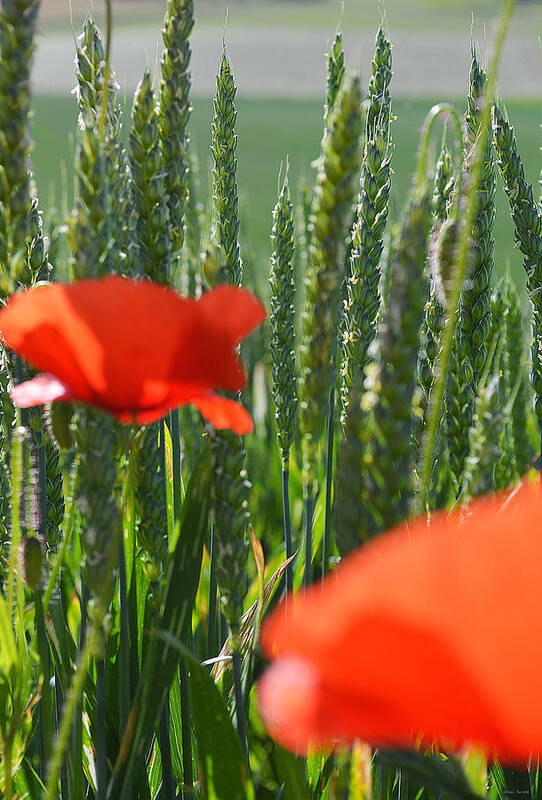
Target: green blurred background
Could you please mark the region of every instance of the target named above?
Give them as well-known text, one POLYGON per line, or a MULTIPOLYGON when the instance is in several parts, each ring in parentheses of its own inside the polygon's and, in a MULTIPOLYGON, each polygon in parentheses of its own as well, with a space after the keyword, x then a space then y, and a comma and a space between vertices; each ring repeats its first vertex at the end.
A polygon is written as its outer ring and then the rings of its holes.
MULTIPOLYGON (((300 177, 311 183, 313 175, 311 163, 319 152, 325 84, 323 79, 320 88, 304 97, 289 84, 284 96, 263 97, 249 96, 240 89, 238 104, 238 169, 241 215, 241 241, 245 258, 252 260, 263 276, 267 274, 270 254, 271 213, 275 201, 280 164, 289 156, 291 185, 296 197, 300 177)), ((343 12, 337 2, 302 0, 256 2, 239 0, 230 2, 225 41, 237 31, 248 36, 273 26, 272 35, 279 39, 283 32, 299 31, 299 58, 303 58, 303 40, 308 28, 323 32, 330 41, 339 21, 344 32, 374 35, 383 11, 378 3, 365 0, 345 4, 343 12)), ((68 90, 42 87, 34 99, 33 137, 35 142, 34 165, 42 206, 53 203, 66 212, 73 197, 73 163, 76 103, 68 90)), ((437 41, 461 37, 468 54, 472 11, 476 13, 476 31, 485 37, 501 6, 496 0, 391 0, 384 11, 392 40, 415 31, 419 58, 423 65, 425 40, 429 49, 437 41)), ((394 97, 392 217, 397 220, 413 173, 420 129, 425 115, 434 102, 452 101, 462 115, 466 100, 459 96, 431 95, 431 64, 427 63, 427 79, 417 90, 394 97)), ((523 86, 507 83, 506 106, 516 129, 529 181, 537 184, 540 170, 541 101, 523 86)), ((158 35, 166 4, 147 0, 118 0, 113 4, 116 34, 147 29, 158 35)), ((209 163, 209 131, 212 114, 212 97, 195 96, 190 131, 200 166, 200 200, 206 203, 209 163)), ((43 41, 47 44, 78 32, 88 6, 74 4, 72 10, 73 29, 65 0, 44 0, 41 24, 43 41)), ((509 261, 516 279, 522 281, 521 255, 514 249, 511 225, 499 178, 496 235, 496 260, 499 273, 509 261)), ((521 46, 541 32, 542 4, 535 0, 519 3, 510 35, 510 46, 521 46)), ((197 21, 195 31, 223 31, 227 3, 210 0, 195 0, 197 21)), ((90 10, 101 22, 103 9, 98 5, 90 10)), ((209 65, 209 75, 214 74, 220 51, 209 65)), ((121 86, 129 115, 130 94, 121 86)), ((538 85, 542 88, 542 56, 539 63, 538 85)), ((235 69, 236 51, 227 45, 235 69)), ((147 63, 155 64, 157 59, 146 54, 147 63)), ((457 64, 462 73, 469 66, 457 64)), ((320 56, 325 66, 325 47, 320 56)))

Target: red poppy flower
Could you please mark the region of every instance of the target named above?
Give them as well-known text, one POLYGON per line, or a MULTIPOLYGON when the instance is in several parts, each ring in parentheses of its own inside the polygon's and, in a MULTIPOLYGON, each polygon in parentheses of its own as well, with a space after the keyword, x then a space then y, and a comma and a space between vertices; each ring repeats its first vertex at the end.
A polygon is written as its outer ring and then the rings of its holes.
POLYGON ((525 487, 503 505, 503 497, 473 503, 468 518, 437 516, 428 530, 424 518, 363 548, 344 561, 322 587, 316 585, 304 596, 275 611, 263 629, 262 642, 266 655, 275 660, 259 684, 260 709, 268 731, 288 748, 305 750, 309 744, 322 745, 338 740, 347 743, 359 738, 375 745, 412 746, 415 739, 453 749, 472 743, 506 763, 524 763, 532 753, 542 752, 542 577, 542 496, 539 487, 525 487))
POLYGON ((14 388, 12 395, 16 405, 26 407, 57 400, 75 400, 102 408, 123 422, 149 423, 162 417, 169 409, 192 403, 216 428, 230 428, 241 435, 252 430, 252 418, 240 404, 214 393, 217 388, 235 392, 243 388, 246 379, 236 352, 237 344, 265 319, 265 311, 260 302, 246 290, 224 284, 196 300, 183 298, 173 291, 154 284, 114 276, 103 279, 40 286, 12 297, 5 309, 0 312, 0 332, 4 343, 44 373, 14 388))

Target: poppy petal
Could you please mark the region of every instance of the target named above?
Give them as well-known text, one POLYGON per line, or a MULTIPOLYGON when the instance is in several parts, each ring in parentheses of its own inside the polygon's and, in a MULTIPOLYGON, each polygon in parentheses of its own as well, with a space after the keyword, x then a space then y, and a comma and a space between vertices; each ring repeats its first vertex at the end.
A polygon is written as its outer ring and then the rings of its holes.
MULTIPOLYGON (((43 286, 15 295, 0 313, 0 333, 7 346, 15 350, 37 369, 54 375, 71 389, 73 398, 102 408, 122 420, 147 422, 159 418, 171 408, 191 402, 192 397, 204 396, 218 388, 234 391, 244 388, 245 376, 235 348, 238 341, 265 316, 263 306, 248 292, 236 287, 221 287, 208 293, 203 301, 183 298, 170 289, 152 283, 111 276, 103 279, 43 286)), ((237 428, 248 429, 248 422, 236 419, 237 428)))
MULTIPOLYGON (((288 748, 298 752, 306 750, 310 742, 315 740, 319 699, 321 695, 317 672, 308 661, 297 658, 284 658, 274 663, 264 674, 258 686, 258 697, 260 710, 266 728, 270 734, 288 748)), ((323 738, 318 736, 317 743, 324 744, 323 738)))
POLYGON ((205 397, 194 399, 192 403, 200 412, 204 418, 210 422, 217 429, 229 429, 239 435, 244 435, 253 431, 253 421, 250 415, 241 404, 230 399, 216 395, 209 395, 205 397))
POLYGON ((198 309, 205 314, 205 322, 207 326, 219 324, 230 345, 235 347, 260 324, 266 319, 266 312, 264 306, 255 296, 245 289, 231 285, 224 284, 215 288, 210 292, 204 293, 198 301, 198 309))
POLYGON ((40 374, 34 378, 16 386, 11 390, 10 394, 14 404, 21 408, 27 408, 56 401, 68 401, 74 398, 68 386, 54 376, 49 374, 40 374))
MULTIPOLYGON (((542 584, 539 566, 542 561, 542 495, 538 487, 527 486, 504 502, 502 497, 474 502, 466 515, 436 515, 429 529, 425 518, 410 523, 397 532, 382 537, 347 558, 325 584, 289 601, 287 617, 283 608, 273 613, 262 632, 262 647, 271 658, 303 660, 312 668, 317 689, 311 698, 312 730, 298 729, 294 715, 289 719, 290 737, 324 741, 334 738, 350 741, 357 737, 375 744, 404 745, 417 737, 455 747, 473 743, 507 763, 525 762, 532 752, 542 752, 542 694, 539 690, 539 677, 542 670, 542 644, 536 635, 542 616, 542 584)), ((263 694, 263 713, 268 714, 269 693, 263 694)), ((277 678, 273 702, 281 703, 277 678)), ((282 715, 282 727, 289 726, 282 715)))

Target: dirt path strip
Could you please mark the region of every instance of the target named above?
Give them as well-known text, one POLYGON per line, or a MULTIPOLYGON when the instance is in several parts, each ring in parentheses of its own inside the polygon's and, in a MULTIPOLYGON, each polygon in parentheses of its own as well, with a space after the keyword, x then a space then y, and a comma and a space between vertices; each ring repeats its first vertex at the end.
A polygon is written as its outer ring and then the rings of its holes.
MULTIPOLYGON (((329 33, 312 30, 273 28, 257 29, 250 28, 227 31, 226 40, 240 94, 244 96, 323 97, 325 84, 325 55, 330 43, 329 33)), ((392 33, 394 66, 393 92, 397 96, 419 96, 447 99, 463 96, 467 90, 470 55, 469 33, 392 33)), ((542 25, 528 37, 512 37, 506 43, 499 75, 499 85, 503 98, 542 98, 542 54, 537 38, 542 32, 542 25)), ((123 91, 133 91, 145 67, 157 65, 162 46, 159 26, 154 29, 117 30, 114 35, 113 66, 123 91)), ((71 90, 75 84, 73 39, 65 34, 46 34, 39 37, 33 73, 35 90, 40 93, 62 94, 71 90)), ((196 96, 209 96, 215 90, 215 77, 222 45, 223 30, 195 30, 192 38, 193 91, 196 96)), ((344 35, 348 66, 355 69, 361 68, 364 81, 368 79, 375 32, 344 35)))

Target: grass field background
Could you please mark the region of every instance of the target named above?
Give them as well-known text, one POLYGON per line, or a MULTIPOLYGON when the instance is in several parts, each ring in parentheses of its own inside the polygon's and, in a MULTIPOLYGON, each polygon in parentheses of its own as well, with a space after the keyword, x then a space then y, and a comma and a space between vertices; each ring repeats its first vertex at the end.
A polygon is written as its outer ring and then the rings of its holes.
MULTIPOLYGON (((313 100, 276 100, 240 99, 238 107, 238 176, 241 210, 241 244, 246 259, 253 259, 264 284, 269 269, 271 220, 272 209, 276 200, 278 175, 281 163, 290 155, 290 182, 296 200, 301 177, 312 183, 313 175, 311 161, 318 155, 322 130, 322 104, 313 100)), ((35 171, 42 205, 52 202, 69 209, 73 196, 73 160, 76 105, 73 97, 39 96, 34 99, 35 115, 33 125, 35 171)), ((398 219, 414 170, 420 127, 432 102, 401 99, 394 102, 395 122, 393 126, 394 153, 392 163, 394 171, 392 187, 392 218, 398 219)), ((515 125, 528 179, 537 185, 540 163, 540 106, 537 102, 517 101, 508 104, 509 115, 515 125)), ((506 200, 498 177, 495 259, 500 274, 509 260, 514 276, 519 282, 523 281, 522 258, 513 246, 513 235, 506 200)), ((190 126, 194 145, 200 164, 200 198, 206 200, 209 165, 209 132, 212 115, 212 100, 195 100, 190 126)), ((462 114, 464 100, 455 104, 462 114)))
MULTIPOLYGON (((344 30, 363 29, 375 30, 383 11, 397 30, 464 31, 466 18, 473 14, 478 24, 492 26, 501 5, 495 0, 384 0, 344 0, 344 4, 338 0, 195 0, 195 10, 198 26, 223 26, 227 14, 229 27, 252 25, 277 25, 334 30, 340 17, 344 30)), ((152 24, 162 19, 165 8, 165 0, 115 0, 113 6, 115 23, 124 26, 136 26, 152 24)), ((66 0, 43 0, 40 14, 42 27, 55 30, 69 30, 70 22, 66 0)), ((540 17, 539 0, 526 0, 517 3, 511 32, 532 32, 536 19, 540 17)), ((103 3, 90 0, 71 0, 72 17, 75 30, 78 30, 86 12, 90 10, 99 22, 103 22, 103 3)))

